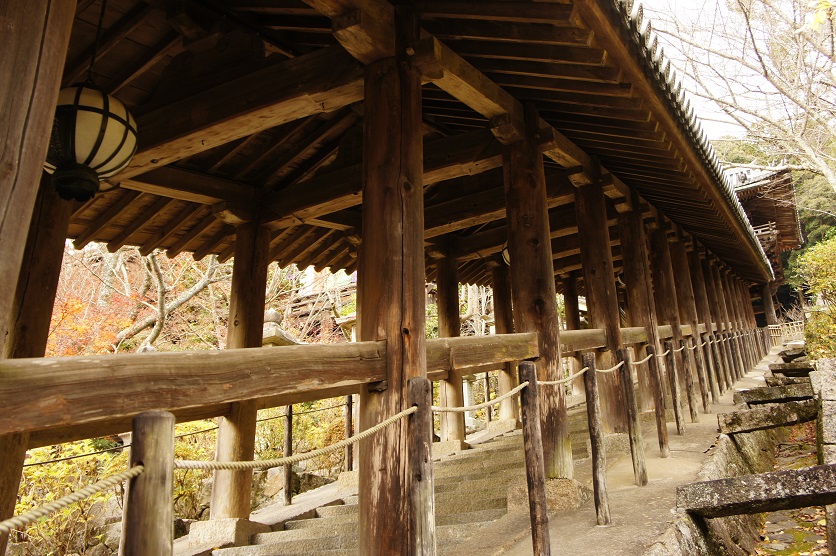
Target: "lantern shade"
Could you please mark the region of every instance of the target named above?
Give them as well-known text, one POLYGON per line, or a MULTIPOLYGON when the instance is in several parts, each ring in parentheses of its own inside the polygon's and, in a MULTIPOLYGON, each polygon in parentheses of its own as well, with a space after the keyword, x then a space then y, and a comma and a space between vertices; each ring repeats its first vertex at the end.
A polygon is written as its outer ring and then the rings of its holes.
POLYGON ((60 90, 45 168, 48 173, 53 173, 53 184, 63 198, 85 201, 92 197, 99 188, 99 181, 117 174, 128 165, 137 148, 136 123, 122 102, 108 95, 90 83, 85 83, 60 90))
POLYGON ((510 266, 510 255, 507 242, 505 242, 502 247, 501 251, 501 255, 503 260, 506 265, 510 266))

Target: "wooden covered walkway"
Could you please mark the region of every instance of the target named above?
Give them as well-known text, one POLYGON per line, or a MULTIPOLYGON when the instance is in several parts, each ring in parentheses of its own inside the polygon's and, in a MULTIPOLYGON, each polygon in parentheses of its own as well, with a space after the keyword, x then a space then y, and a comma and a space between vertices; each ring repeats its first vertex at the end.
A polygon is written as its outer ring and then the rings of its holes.
MULTIPOLYGON (((443 380, 443 405, 462 406, 462 372, 503 366, 500 393, 516 386, 515 361, 534 357, 540 381, 563 379, 562 357, 593 353, 599 369, 613 367, 622 348, 633 349, 633 359, 670 352, 662 365, 637 365, 638 411, 656 411, 661 443, 667 397, 679 398, 693 421, 766 349, 750 301, 775 279, 769 262, 641 11, 630 2, 604 0, 447 2, 367 0, 152 1, 138 0, 80 1, 9 0, 0 9, 0 51, 16 53, 0 60, 5 133, 0 158, 0 327, 6 359, 42 357, 66 237, 79 247, 98 240, 114 251, 122 246, 235 260, 226 352, 0 362, 0 453, 7 454, 0 472, 0 518, 11 514, 26 448, 126 430, 133 415, 153 408, 173 411, 180 420, 221 416, 217 461, 252 460, 257 409, 359 391, 361 430, 408 408, 410 378, 443 380), (136 118, 138 149, 128 167, 101 183, 101 191, 85 202, 60 199, 44 169, 58 90, 84 80, 93 56, 95 84, 123 102, 136 118), (354 346, 305 346, 233 352, 260 346, 267 267, 272 262, 358 271, 358 340, 354 346), (485 284, 494 287, 497 336, 459 339, 458 283, 485 284), (440 340, 425 339, 425 281, 438 283, 440 340), (590 330, 579 331, 578 295, 586 296, 590 330), (560 330, 556 300, 557 292, 565 295, 568 332, 560 330)), ((433 479, 416 473, 403 422, 363 442, 360 469, 360 549, 362 554, 408 554, 426 551, 414 499, 433 479)), ((546 477, 573 477, 564 388, 552 388, 539 397, 546 477)), ((212 519, 249 517, 251 471, 217 471, 212 501, 212 519)), ((623 381, 616 373, 600 377, 604 430, 626 432, 629 412, 623 381)), ((464 441, 461 414, 449 414, 441 428, 444 441, 464 441)), ((505 403, 500 418, 519 420, 516 404, 505 403)))

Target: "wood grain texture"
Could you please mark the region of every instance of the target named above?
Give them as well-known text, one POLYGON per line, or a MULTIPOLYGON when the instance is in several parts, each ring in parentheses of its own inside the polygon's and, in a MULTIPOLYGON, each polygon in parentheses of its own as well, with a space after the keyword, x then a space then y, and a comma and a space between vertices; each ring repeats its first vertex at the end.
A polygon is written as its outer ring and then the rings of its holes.
POLYGON ((129 481, 126 489, 120 546, 120 554, 127 556, 139 556, 171 554, 173 549, 174 529, 173 518, 174 432, 175 416, 161 410, 141 413, 133 421, 130 466, 144 465, 144 472, 129 481))
MULTIPOLYGON (((456 337, 460 336, 461 325, 460 318, 458 270, 457 261, 450 256, 437 260, 437 275, 436 279, 438 295, 437 301, 439 337, 456 337)), ((457 373, 451 373, 447 380, 443 380, 439 385, 439 400, 442 407, 460 407, 464 406, 464 400, 462 376, 457 373)), ((457 413, 449 412, 440 415, 441 441, 465 441, 465 424, 464 413, 457 413)))
MULTIPOLYGON (((363 142, 363 236, 358 273, 358 328, 361 340, 386 340, 385 391, 361 390, 360 428, 365 429, 406 408, 408 403, 408 379, 427 375, 425 328, 425 275, 423 237, 423 190, 421 96, 421 74, 404 58, 407 47, 413 45, 418 35, 417 19, 405 7, 395 6, 399 57, 376 62, 366 67, 363 142)), ((364 554, 413 554, 417 532, 412 528, 407 433, 407 424, 402 421, 360 443, 359 500, 361 508, 358 529, 360 552, 364 554)))
MULTIPOLYGON (((534 136, 538 119, 535 113, 527 114, 527 134, 525 140, 506 146, 504 153, 504 176, 507 204, 508 247, 511 261, 510 271, 512 287, 514 323, 517 330, 538 333, 540 357, 537 362, 538 379, 543 380, 554 380, 562 378, 560 359, 560 336, 552 262, 543 157, 534 136)), ((572 478, 574 470, 563 389, 557 388, 545 392, 541 404, 542 427, 544 432, 543 444, 546 473, 548 477, 572 478)))
MULTIPOLYGON (((578 234, 585 239, 581 247, 581 257, 588 310, 588 318, 591 327, 606 330, 607 352, 599 353, 597 360, 599 368, 610 368, 617 362, 616 353, 622 344, 620 328, 620 315, 615 281, 606 210, 606 198, 599 183, 578 187, 575 206, 578 223, 578 234)), ((611 373, 599 379, 604 427, 611 432, 626 432, 627 428, 623 391, 617 374, 611 373)))
POLYGON ((637 486, 645 486, 648 482, 644 451, 644 443, 633 384, 633 366, 629 349, 623 348, 618 350, 617 355, 619 361, 624 363, 617 372, 621 375, 621 382, 624 394, 631 454, 634 473, 634 481, 637 486))
MULTIPOLYGON (((500 260, 491 268, 495 326, 496 334, 506 334, 514 332, 513 314, 511 304, 512 296, 509 267, 500 260)), ((498 372, 498 396, 502 396, 517 386, 516 361, 505 364, 498 372)), ((499 413, 500 420, 513 421, 519 421, 519 404, 517 399, 509 398, 500 402, 499 413)))
POLYGON ((551 552, 548 510, 546 495, 546 472, 544 466, 544 450, 542 440, 541 420, 539 414, 539 405, 540 397, 537 381, 538 370, 533 362, 524 361, 519 364, 519 377, 520 383, 528 381, 529 385, 521 392, 521 408, 526 477, 528 492, 530 518, 532 535, 533 553, 539 556, 549 556, 551 552))
POLYGON ((595 364, 595 355, 585 353, 582 359, 583 365, 589 369, 584 375, 584 383, 587 402, 586 406, 591 447, 591 454, 593 473, 593 491, 597 522, 599 526, 609 525, 612 521, 609 508, 606 475, 606 452, 604 442, 604 434, 597 381, 598 377, 595 364))
POLYGON ((417 412, 410 416, 408 424, 409 460, 410 470, 411 530, 415 531, 413 538, 412 554, 432 556, 436 555, 436 521, 434 495, 433 466, 431 450, 433 439, 432 382, 425 377, 410 378, 408 385, 410 405, 418 408, 417 412))

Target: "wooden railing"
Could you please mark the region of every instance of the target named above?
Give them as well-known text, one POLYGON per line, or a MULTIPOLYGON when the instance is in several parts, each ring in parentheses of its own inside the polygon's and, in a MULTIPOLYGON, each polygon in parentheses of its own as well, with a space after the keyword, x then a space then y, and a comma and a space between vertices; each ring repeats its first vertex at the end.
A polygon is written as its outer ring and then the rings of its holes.
POLYGON ((775 325, 769 325, 770 338, 773 346, 779 346, 790 341, 803 340, 804 336, 804 321, 794 321, 775 325))

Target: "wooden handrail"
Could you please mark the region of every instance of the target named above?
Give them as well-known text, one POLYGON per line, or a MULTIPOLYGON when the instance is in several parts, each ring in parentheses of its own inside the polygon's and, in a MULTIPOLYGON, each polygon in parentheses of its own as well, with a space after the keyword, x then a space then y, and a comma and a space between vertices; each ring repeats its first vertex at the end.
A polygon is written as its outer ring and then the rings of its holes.
MULTIPOLYGON (((0 420, 0 435, 15 432, 32 432, 31 445, 44 445, 129 430, 131 417, 144 411, 162 409, 174 413, 179 420, 192 420, 225 415, 231 402, 258 398, 260 407, 269 407, 343 395, 358 391, 362 385, 383 380, 386 343, 381 341, 331 345, 311 345, 214 351, 203 351, 3 360, 0 364, 0 406, 4 407, 0 420)), ((429 379, 445 378, 450 370, 464 371, 486 364, 528 359, 538 355, 536 333, 436 339, 427 341, 427 364, 429 379)))

